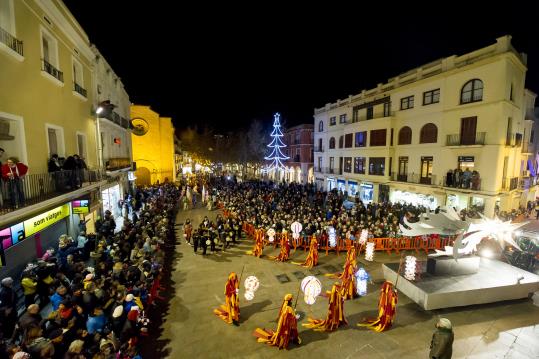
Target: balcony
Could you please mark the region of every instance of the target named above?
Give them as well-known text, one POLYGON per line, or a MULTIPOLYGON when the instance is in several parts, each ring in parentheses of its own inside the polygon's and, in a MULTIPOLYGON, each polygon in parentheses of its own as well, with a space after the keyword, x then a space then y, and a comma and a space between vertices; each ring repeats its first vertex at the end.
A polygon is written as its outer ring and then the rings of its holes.
POLYGON ((334 168, 326 167, 324 169, 323 167, 321 172, 328 174, 331 174, 342 175, 342 169, 338 168, 334 168))
POLYGON ((2 28, 0 26, 0 43, 2 43, 17 53, 21 56, 25 56, 23 54, 23 43, 22 41, 17 39, 8 32, 2 28))
POLYGON ((522 142, 522 134, 518 133, 508 133, 506 137, 506 141, 505 145, 508 146, 513 147, 517 147, 521 146, 522 142))
POLYGON ((436 179, 436 175, 432 175, 429 177, 422 177, 418 174, 413 173, 401 174, 392 171, 391 175, 391 179, 392 181, 412 183, 420 184, 437 185, 436 179))
POLYGON ((471 134, 470 135, 454 134, 447 135, 446 146, 457 146, 480 145, 484 145, 485 143, 486 132, 476 132, 475 135, 471 134))
POLYGON ((518 187, 519 183, 519 178, 517 177, 504 177, 502 181, 502 189, 506 191, 510 191, 515 189, 518 187))
POLYGON ((132 163, 130 158, 108 158, 110 159, 105 159, 105 167, 107 171, 114 171, 129 168, 131 167, 132 163))
POLYGON ((74 91, 81 95, 82 96, 86 98, 87 98, 87 90, 83 88, 83 87, 79 85, 75 82, 74 83, 74 91))
POLYGON ((0 214, 5 214, 14 211, 18 208, 30 206, 84 187, 90 184, 99 182, 105 179, 104 172, 97 170, 87 170, 67 171, 63 170, 58 172, 38 174, 28 174, 21 179, 24 196, 24 203, 12 203, 12 194, 10 188, 10 180, 2 180, 0 183, 0 214))
POLYGON ((44 59, 42 61, 42 70, 49 74, 55 78, 59 81, 63 83, 63 72, 57 69, 52 65, 44 59))
POLYGON ((529 154, 533 153, 533 143, 529 143, 525 142, 522 144, 522 148, 521 152, 524 154, 529 154))
POLYGON ((324 152, 324 148, 323 146, 321 147, 316 147, 314 148, 314 152, 324 152))

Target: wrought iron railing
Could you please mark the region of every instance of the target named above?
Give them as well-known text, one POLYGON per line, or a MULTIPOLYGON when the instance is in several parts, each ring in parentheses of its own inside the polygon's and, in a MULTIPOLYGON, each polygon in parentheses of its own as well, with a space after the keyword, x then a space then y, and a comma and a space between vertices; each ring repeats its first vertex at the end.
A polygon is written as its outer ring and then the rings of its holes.
POLYGON ((4 44, 20 55, 23 56, 23 41, 19 40, 2 28, 0 26, 0 42, 4 44))
POLYGON ((97 170, 84 170, 64 170, 52 173, 32 174, 25 175, 21 179, 17 180, 2 179, 0 183, 0 214, 11 212, 19 208, 29 206, 75 190, 88 185, 105 179, 105 175, 103 171, 97 170), (22 192, 22 196, 17 195, 19 188, 22 192))
POLYGON ((57 69, 51 64, 44 59, 42 59, 42 70, 48 73, 52 76, 59 80, 59 81, 64 82, 63 79, 63 72, 57 69))
POLYGON ((74 83, 74 91, 78 93, 84 97, 87 97, 87 90, 83 88, 83 87, 79 85, 75 82, 74 83))
POLYGON ((438 185, 437 181, 437 177, 436 175, 432 175, 428 177, 421 177, 420 174, 414 173, 405 173, 401 174, 396 172, 392 172, 391 175, 391 180, 393 181, 413 183, 423 184, 438 185))
POLYGON ((476 132, 474 137, 473 135, 469 136, 460 134, 453 134, 447 135, 447 139, 446 144, 448 146, 454 146, 477 145, 484 145, 485 143, 486 132, 476 132))

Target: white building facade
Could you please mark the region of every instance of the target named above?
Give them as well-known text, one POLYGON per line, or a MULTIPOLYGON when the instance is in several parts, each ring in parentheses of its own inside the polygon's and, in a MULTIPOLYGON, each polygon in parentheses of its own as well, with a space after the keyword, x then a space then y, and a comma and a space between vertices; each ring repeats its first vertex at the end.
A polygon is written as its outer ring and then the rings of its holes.
POLYGON ((326 190, 337 189, 347 191, 349 196, 358 196, 365 202, 376 201, 406 202, 433 208, 442 205, 451 205, 459 209, 474 208, 492 217, 496 210, 509 210, 522 204, 523 180, 528 174, 527 145, 530 141, 532 121, 526 114, 526 91, 524 87, 526 70, 526 55, 517 53, 511 44, 511 36, 503 36, 494 44, 461 56, 453 56, 429 63, 393 78, 375 88, 314 110, 315 137, 314 141, 315 179, 317 186, 326 190))

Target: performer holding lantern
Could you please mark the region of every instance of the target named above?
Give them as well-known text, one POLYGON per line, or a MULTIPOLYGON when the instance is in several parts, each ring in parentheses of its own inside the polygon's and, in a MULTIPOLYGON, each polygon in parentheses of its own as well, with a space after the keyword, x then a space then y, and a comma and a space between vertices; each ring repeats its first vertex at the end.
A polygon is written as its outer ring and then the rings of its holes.
POLYGON ((261 254, 262 256, 262 251, 264 246, 263 241, 264 235, 262 231, 256 231, 255 234, 254 239, 255 237, 255 246, 253 249, 252 254, 257 257, 260 258, 261 254))
POLYGON ((347 252, 347 256, 346 261, 344 265, 343 272, 330 275, 330 277, 342 280, 341 289, 341 293, 344 299, 352 299, 357 296, 357 285, 356 278, 355 274, 357 270, 356 249, 354 246, 350 246, 347 252))
POLYGON ((390 328, 395 318, 396 312, 396 307, 398 299, 397 291, 391 282, 387 281, 382 285, 378 306, 378 318, 368 320, 364 323, 356 324, 359 326, 364 326, 369 328, 377 332, 381 332, 386 330, 390 328))
POLYGON ((299 265, 306 267, 310 269, 317 265, 318 261, 318 243, 317 239, 315 235, 314 234, 311 238, 310 246, 309 248, 309 252, 305 262, 304 262, 299 265))
POLYGON ((329 290, 326 295, 329 297, 329 303, 327 316, 325 320, 319 319, 313 319, 309 318, 307 324, 303 324, 303 326, 313 329, 317 331, 332 331, 336 330, 339 326, 348 324, 344 316, 344 299, 341 293, 341 289, 339 283, 335 283, 332 288, 330 293, 329 290))
POLYGON ((292 294, 286 294, 279 313, 278 322, 276 331, 258 328, 253 333, 253 335, 258 338, 258 342, 262 343, 266 343, 273 346, 276 346, 280 349, 287 348, 290 341, 299 344, 301 343, 297 328, 297 320, 294 309, 292 306, 292 294))
POLYGON ((226 297, 225 304, 220 306, 220 308, 214 309, 214 313, 222 319, 229 324, 239 325, 239 299, 238 295, 239 289, 239 282, 236 273, 231 272, 225 285, 225 289, 224 293, 226 297))

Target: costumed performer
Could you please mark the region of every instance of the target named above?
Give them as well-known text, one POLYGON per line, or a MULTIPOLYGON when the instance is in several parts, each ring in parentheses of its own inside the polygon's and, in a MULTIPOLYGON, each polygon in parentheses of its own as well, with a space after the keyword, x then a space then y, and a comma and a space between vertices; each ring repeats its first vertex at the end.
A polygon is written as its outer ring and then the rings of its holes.
POLYGON ((378 307, 378 318, 374 319, 370 319, 363 323, 358 323, 357 326, 364 326, 377 332, 381 332, 386 330, 390 328, 395 318, 396 312, 396 307, 398 299, 398 295, 396 290, 391 282, 387 281, 383 285, 381 289, 378 307))
POLYGON ((255 245, 252 252, 253 255, 259 258, 262 254, 262 252, 264 245, 263 243, 264 235, 262 230, 256 230, 254 236, 255 241, 255 245))
POLYGON ((308 321, 310 323, 303 324, 303 326, 314 329, 316 331, 332 331, 336 330, 339 326, 348 324, 344 316, 344 299, 341 293, 340 283, 335 283, 332 288, 331 291, 327 291, 325 295, 329 297, 329 302, 327 315, 326 319, 313 319, 309 318, 308 321))
POLYGON ((317 265, 318 261, 318 243, 317 239, 315 235, 312 235, 308 255, 305 261, 300 265, 310 269, 317 265))
POLYGON ((297 320, 294 309, 292 306, 292 294, 286 294, 279 313, 277 328, 275 331, 268 329, 257 328, 253 333, 254 336, 258 338, 258 342, 262 343, 266 343, 272 346, 276 346, 280 349, 287 348, 290 341, 300 344, 301 342, 297 328, 297 320))
POLYGON ((288 239, 288 233, 284 231, 281 235, 280 247, 281 246, 279 255, 274 260, 279 261, 284 262, 288 260, 290 253, 290 245, 288 239))
POLYGON ((239 288, 239 282, 236 273, 231 272, 225 285, 225 289, 224 293, 226 297, 225 300, 225 304, 216 309, 214 309, 214 313, 222 319, 229 324, 239 325, 239 300, 238 296, 239 288))

